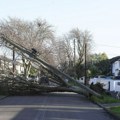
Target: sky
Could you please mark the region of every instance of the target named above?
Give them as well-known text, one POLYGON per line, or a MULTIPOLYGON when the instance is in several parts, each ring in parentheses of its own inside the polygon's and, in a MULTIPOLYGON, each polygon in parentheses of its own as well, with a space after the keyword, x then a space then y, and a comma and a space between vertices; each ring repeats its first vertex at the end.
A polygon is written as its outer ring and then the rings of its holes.
POLYGON ((58 36, 62 36, 64 34, 68 33, 71 29, 75 28, 79 28, 81 30, 88 30, 92 34, 94 43, 93 52, 94 53, 101 53, 105 52, 108 56, 110 58, 120 55, 120 26, 120 0, 0 0, 0 20, 3 20, 8 18, 9 17, 15 17, 20 18, 24 20, 32 21, 38 18, 45 20, 50 24, 54 27, 53 28, 58 36))

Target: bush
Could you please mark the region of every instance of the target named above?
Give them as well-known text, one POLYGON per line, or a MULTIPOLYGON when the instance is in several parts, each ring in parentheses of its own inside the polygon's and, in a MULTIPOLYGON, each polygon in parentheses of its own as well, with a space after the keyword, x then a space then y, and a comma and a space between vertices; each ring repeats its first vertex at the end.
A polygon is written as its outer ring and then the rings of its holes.
POLYGON ((103 89, 103 84, 99 83, 94 84, 92 83, 91 82, 90 88, 98 93, 102 94, 105 93, 105 89, 103 89))

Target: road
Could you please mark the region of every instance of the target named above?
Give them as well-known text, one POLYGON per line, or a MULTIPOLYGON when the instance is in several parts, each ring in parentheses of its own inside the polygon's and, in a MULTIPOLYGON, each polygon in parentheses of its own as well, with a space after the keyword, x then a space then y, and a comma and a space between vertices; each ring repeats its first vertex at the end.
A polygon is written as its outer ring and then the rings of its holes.
POLYGON ((53 93, 51 94, 44 94, 40 96, 14 96, 8 97, 4 99, 0 100, 0 120, 115 120, 110 116, 101 108, 91 102, 85 97, 84 96, 72 93, 53 93))

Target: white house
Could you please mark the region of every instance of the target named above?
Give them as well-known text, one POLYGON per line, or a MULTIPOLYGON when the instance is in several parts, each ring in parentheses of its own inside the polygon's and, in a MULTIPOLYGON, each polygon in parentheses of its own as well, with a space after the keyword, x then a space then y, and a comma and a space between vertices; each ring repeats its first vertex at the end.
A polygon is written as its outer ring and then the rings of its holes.
POLYGON ((9 59, 11 58, 8 58, 5 56, 0 55, 0 70, 3 71, 7 71, 5 70, 10 71, 13 69, 13 64, 15 64, 15 69, 18 74, 19 74, 23 73, 24 69, 23 65, 20 60, 18 62, 18 60, 14 62, 13 61, 13 60, 9 59))
POLYGON ((120 56, 116 56, 118 57, 115 57, 110 60, 111 62, 111 70, 113 71, 111 71, 114 76, 116 76, 120 75, 120 56))
POLYGON ((120 92, 120 80, 113 79, 101 78, 92 78, 91 80, 90 78, 89 84, 93 83, 94 84, 99 83, 103 84, 103 88, 108 91, 111 91, 112 93, 112 91, 116 92, 120 92))
POLYGON ((24 69, 23 65, 22 60, 17 60, 15 63, 15 68, 18 74, 20 74, 24 73, 24 69))

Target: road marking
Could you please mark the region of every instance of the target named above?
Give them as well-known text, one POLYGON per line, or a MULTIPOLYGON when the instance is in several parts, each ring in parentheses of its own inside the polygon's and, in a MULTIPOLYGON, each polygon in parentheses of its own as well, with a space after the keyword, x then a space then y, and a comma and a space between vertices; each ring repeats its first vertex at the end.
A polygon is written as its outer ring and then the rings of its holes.
POLYGON ((59 106, 55 105, 57 106, 47 105, 0 105, 1 110, 3 108, 51 108, 55 109, 53 108, 66 109, 84 109, 95 110, 99 110, 103 108, 97 107, 92 107, 94 106, 89 107, 75 106, 60 106, 62 105, 59 106))

